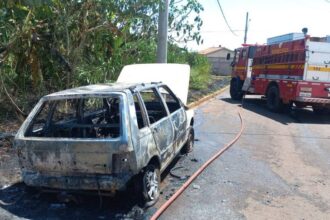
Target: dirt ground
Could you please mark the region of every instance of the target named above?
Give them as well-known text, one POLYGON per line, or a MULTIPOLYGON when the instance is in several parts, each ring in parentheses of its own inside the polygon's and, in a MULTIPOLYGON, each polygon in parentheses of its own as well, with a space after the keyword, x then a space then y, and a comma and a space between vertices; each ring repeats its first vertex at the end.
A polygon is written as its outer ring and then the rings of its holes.
POLYGON ((0 127, 0 189, 7 186, 17 182, 21 182, 20 170, 18 164, 18 162, 15 151, 13 147, 13 138, 20 125, 19 121, 12 118, 11 120, 7 119, 5 120, 1 120, 0 127))
POLYGON ((6 187, 14 183, 20 182, 21 180, 21 174, 20 169, 18 165, 18 162, 14 148, 12 146, 12 140, 11 138, 9 139, 1 140, 0 149, 0 189, 4 187, 6 187))

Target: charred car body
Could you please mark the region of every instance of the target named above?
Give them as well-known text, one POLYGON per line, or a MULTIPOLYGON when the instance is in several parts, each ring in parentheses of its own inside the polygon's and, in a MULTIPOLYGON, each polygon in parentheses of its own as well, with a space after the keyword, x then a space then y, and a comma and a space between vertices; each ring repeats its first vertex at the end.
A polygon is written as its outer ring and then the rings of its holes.
MULTIPOLYGON (((139 191, 145 202, 150 205, 157 201, 159 193, 160 174, 181 150, 187 152, 192 149, 194 137, 193 124, 193 110, 188 110, 179 98, 182 93, 173 91, 163 83, 126 83, 133 79, 128 74, 125 81, 125 73, 119 77, 121 82, 111 84, 93 85, 71 89, 47 95, 40 100, 21 127, 15 138, 15 145, 17 149, 24 182, 29 186, 66 190, 96 190, 100 192, 112 194, 119 190, 125 190, 129 181, 135 180, 141 186, 139 191)), ((127 68, 131 70, 143 68, 145 74, 160 67, 172 72, 179 68, 179 72, 172 74, 180 74, 180 69, 189 74, 189 66, 183 65, 150 65, 134 65, 127 68)), ((147 81, 150 77, 143 78, 141 73, 140 81, 147 81)), ((181 97, 186 97, 186 92, 181 97)))

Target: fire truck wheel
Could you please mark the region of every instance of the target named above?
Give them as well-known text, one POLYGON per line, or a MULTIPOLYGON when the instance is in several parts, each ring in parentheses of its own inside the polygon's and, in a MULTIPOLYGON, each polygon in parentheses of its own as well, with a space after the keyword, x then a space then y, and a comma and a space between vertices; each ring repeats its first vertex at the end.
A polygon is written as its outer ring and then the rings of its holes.
POLYGON ((305 108, 307 105, 304 103, 298 102, 294 102, 296 108, 305 108))
POLYGON ((283 109, 283 105, 282 101, 280 97, 279 91, 277 86, 273 85, 272 85, 268 88, 267 93, 267 107, 270 111, 277 112, 281 112, 283 109))
POLYGON ((230 84, 230 95, 233 100, 241 100, 243 96, 243 93, 242 88, 243 84, 240 80, 236 78, 232 78, 230 84))

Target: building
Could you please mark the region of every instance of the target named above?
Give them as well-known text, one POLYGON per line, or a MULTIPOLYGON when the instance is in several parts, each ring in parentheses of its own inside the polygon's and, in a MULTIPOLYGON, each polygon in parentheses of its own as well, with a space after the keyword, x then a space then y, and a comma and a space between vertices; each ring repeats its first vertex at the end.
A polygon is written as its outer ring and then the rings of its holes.
POLYGON ((211 47, 206 49, 199 52, 199 54, 203 55, 207 57, 212 66, 212 73, 218 75, 230 75, 231 73, 231 68, 230 64, 234 55, 234 51, 231 50, 220 45, 218 46, 220 47, 211 47), (229 58, 231 59, 227 59, 227 57, 229 58))

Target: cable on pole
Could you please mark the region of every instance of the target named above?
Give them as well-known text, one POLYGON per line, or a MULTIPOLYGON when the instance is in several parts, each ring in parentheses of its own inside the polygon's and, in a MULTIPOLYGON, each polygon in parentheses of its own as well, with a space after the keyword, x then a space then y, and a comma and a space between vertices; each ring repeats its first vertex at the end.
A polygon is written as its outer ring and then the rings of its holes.
POLYGON ((231 32, 233 35, 238 36, 232 29, 229 24, 224 13, 223 9, 222 8, 219 0, 217 0, 218 5, 222 14, 224 20, 228 28, 231 32))

